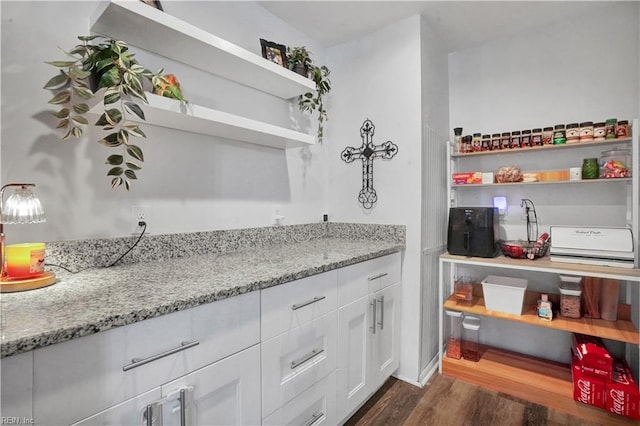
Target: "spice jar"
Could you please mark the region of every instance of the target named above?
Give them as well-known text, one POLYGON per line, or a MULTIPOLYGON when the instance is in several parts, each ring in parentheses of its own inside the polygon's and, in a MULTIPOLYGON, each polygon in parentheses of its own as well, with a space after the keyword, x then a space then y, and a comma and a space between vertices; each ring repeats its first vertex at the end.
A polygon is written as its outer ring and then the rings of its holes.
POLYGON ((462 343, 461 334, 461 329, 463 318, 463 314, 462 312, 446 310, 446 314, 449 321, 449 336, 446 347, 446 356, 450 358, 459 359, 462 357, 462 352, 461 347, 462 343))
POLYGON ((510 146, 510 142, 511 136, 510 132, 503 132, 501 138, 500 145, 500 149, 508 149, 510 146))
POLYGON ((465 360, 473 361, 476 362, 480 360, 480 342, 479 338, 480 318, 470 316, 466 316, 463 320, 462 324, 463 326, 462 355, 465 360))
POLYGON ((487 151, 491 149, 491 136, 488 134, 484 134, 486 135, 482 135, 482 139, 481 150, 483 151, 487 151))
POLYGON ((491 137, 491 142, 490 149, 493 150, 500 150, 500 134, 498 133, 493 133, 491 137))
POLYGON ((542 141, 543 145, 549 145, 553 143, 554 132, 554 128, 552 127, 545 127, 543 128, 542 137, 542 141))
POLYGON ((553 144, 564 144, 566 143, 566 139, 565 126, 564 124, 557 124, 554 128, 553 140, 553 144))
POLYGON ((607 119, 605 122, 605 139, 615 139, 616 137, 616 129, 617 119, 613 118, 611 119, 607 119))
POLYGON ((520 147, 530 147, 531 145, 531 130, 524 130, 523 129, 521 138, 520 147))
POLYGON ((598 179, 599 175, 599 167, 597 158, 583 158, 582 173, 582 179, 598 179))
POLYGON ((468 153, 472 152, 472 137, 471 135, 467 135, 463 137, 463 148, 462 152, 464 153, 468 153))
POLYGON ((462 134, 463 128, 459 127, 453 129, 454 131, 454 137, 453 152, 457 154, 461 153, 462 151, 462 134))
POLYGON ((601 141, 605 140, 606 131, 605 128, 605 123, 603 122, 598 122, 594 124, 594 141, 601 141))
POLYGON ((474 133, 472 139, 472 144, 471 144, 473 153, 474 152, 478 152, 482 150, 482 140, 481 133, 474 133))
POLYGON ((531 141, 531 146, 540 146, 543 144, 542 139, 542 129, 540 128, 535 128, 532 130, 531 141))
POLYGON ((622 120, 618 121, 616 131, 616 137, 619 138, 626 138, 630 136, 628 120, 622 120))
POLYGON ((579 142, 580 130, 579 124, 577 123, 570 123, 566 125, 565 135, 566 139, 566 143, 575 143, 579 142))
POLYGON ((593 122, 589 121, 585 122, 580 123, 580 130, 579 141, 582 142, 588 142, 593 140, 594 138, 594 129, 593 122))
POLYGON ((511 133, 511 137, 510 148, 520 148, 521 135, 521 131, 512 131, 511 133))

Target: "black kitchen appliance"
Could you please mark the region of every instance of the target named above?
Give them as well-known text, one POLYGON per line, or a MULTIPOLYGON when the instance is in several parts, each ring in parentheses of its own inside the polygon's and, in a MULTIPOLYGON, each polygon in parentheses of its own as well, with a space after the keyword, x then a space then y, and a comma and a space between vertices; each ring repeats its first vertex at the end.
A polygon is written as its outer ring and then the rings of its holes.
POLYGON ((494 207, 457 207, 449 209, 449 217, 447 247, 449 253, 455 255, 471 256, 489 258, 497 256, 499 252, 498 237, 499 233, 498 226, 498 209, 494 207))

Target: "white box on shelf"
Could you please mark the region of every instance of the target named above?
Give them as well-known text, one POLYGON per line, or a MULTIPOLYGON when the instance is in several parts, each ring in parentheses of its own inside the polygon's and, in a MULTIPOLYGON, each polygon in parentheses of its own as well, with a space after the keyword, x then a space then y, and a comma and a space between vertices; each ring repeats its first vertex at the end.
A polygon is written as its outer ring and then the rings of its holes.
POLYGON ((496 311, 516 315, 521 315, 523 306, 524 294, 528 284, 528 280, 508 277, 491 275, 486 277, 482 282, 486 310, 496 311))

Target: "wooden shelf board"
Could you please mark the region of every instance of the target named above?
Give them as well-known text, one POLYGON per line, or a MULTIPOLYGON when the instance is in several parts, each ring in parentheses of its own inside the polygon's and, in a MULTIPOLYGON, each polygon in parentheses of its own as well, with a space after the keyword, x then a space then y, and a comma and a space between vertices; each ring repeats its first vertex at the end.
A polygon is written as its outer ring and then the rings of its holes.
MULTIPOLYGON (((477 315, 507 320, 535 326, 596 336, 638 345, 640 341, 640 335, 638 330, 628 318, 624 320, 610 321, 598 319, 584 318, 577 319, 555 316, 552 321, 546 321, 537 317, 535 301, 540 298, 540 293, 527 291, 524 300, 524 306, 522 315, 518 315, 486 310, 484 298, 476 298, 469 304, 459 304, 453 295, 448 298, 443 305, 445 309, 464 312, 477 315)), ((628 313, 631 305, 621 305, 619 311, 628 313)))
MULTIPOLYGON (((139 103, 145 114, 146 120, 142 121, 133 114, 128 118, 132 121, 202 134, 214 136, 282 149, 313 145, 315 141, 314 136, 304 133, 216 110, 211 109, 189 103, 185 105, 176 100, 147 93, 149 104, 139 103)), ((91 109, 90 113, 97 115, 102 114, 104 106, 100 103, 91 109)))
POLYGON ((461 158, 477 156, 489 155, 512 154, 523 153, 535 151, 542 151, 551 149, 553 150, 579 148, 591 146, 610 145, 624 143, 629 143, 633 140, 630 138, 611 139, 603 141, 599 141, 583 142, 567 144, 551 145, 537 146, 526 148, 511 149, 494 151, 483 151, 459 154, 452 154, 451 158, 461 158))
POLYGON ((579 180, 572 181, 570 180, 548 181, 528 182, 491 183, 483 184, 451 184, 452 189, 481 187, 500 186, 532 185, 563 184, 577 185, 590 184, 610 184, 626 182, 631 182, 633 178, 612 178, 608 179, 601 179, 579 180))
POLYGON ((570 366, 563 364, 493 348, 486 347, 479 362, 473 362, 462 359, 457 360, 443 356, 442 361, 442 374, 469 382, 497 392, 503 393, 557 410, 591 421, 609 425, 621 425, 638 424, 634 420, 610 413, 604 410, 574 401, 573 396, 573 389, 570 366))
POLYGON ((636 268, 631 269, 627 268, 570 263, 555 261, 551 261, 549 257, 545 257, 533 260, 525 259, 514 259, 502 255, 492 258, 470 257, 455 255, 445 253, 440 256, 441 261, 453 263, 502 268, 566 274, 570 275, 587 276, 616 279, 631 281, 640 283, 640 269, 636 268))
POLYGON ((314 82, 279 65, 190 24, 141 2, 135 1, 112 0, 92 17, 90 27, 94 33, 125 41, 129 44, 225 78, 285 99, 289 99, 316 89, 314 82))

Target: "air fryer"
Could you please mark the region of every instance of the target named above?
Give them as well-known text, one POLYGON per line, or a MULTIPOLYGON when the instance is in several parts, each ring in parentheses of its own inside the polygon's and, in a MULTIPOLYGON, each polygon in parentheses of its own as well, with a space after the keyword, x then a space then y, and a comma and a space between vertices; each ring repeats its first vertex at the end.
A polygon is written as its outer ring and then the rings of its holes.
POLYGON ((450 209, 449 214, 448 234, 447 249, 450 254, 468 256, 491 258, 497 256, 499 252, 499 246, 497 240, 498 234, 498 209, 494 207, 458 207, 450 209))

